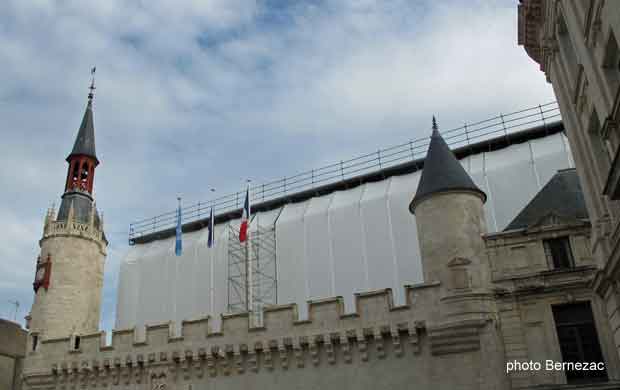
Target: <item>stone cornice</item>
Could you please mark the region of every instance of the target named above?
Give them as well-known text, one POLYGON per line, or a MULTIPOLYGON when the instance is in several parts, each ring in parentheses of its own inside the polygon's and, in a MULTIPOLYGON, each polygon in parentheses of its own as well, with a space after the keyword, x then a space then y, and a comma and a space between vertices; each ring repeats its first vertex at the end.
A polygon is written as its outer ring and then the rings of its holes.
POLYGON ((485 234, 483 237, 488 247, 503 246, 505 240, 520 239, 529 242, 539 240, 549 233, 560 233, 575 234, 576 231, 583 234, 589 234, 591 226, 589 220, 575 220, 571 223, 560 224, 549 226, 538 226, 530 228, 525 228, 485 234))
POLYGON ((591 266, 583 266, 570 269, 562 270, 554 270, 510 277, 498 279, 493 281, 496 286, 495 292, 497 296, 514 295, 524 295, 537 294, 562 290, 587 288, 596 276, 597 267, 591 266))

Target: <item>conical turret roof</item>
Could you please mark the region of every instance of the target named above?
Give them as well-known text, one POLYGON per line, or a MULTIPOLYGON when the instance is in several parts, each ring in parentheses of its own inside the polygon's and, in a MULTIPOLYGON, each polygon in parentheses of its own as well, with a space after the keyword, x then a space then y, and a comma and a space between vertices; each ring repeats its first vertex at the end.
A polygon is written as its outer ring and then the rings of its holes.
POLYGON ((95 140, 92 105, 92 95, 89 95, 89 99, 73 148, 71 153, 67 158, 67 162, 71 156, 78 155, 84 155, 92 157, 98 162, 96 155, 95 140))
POLYGON ((419 202, 434 194, 456 191, 465 191, 479 193, 484 203, 486 200, 486 194, 478 188, 471 178, 459 162, 439 132, 436 122, 435 117, 433 117, 433 130, 420 181, 415 195, 409 206, 410 212, 414 213, 415 208, 419 202))

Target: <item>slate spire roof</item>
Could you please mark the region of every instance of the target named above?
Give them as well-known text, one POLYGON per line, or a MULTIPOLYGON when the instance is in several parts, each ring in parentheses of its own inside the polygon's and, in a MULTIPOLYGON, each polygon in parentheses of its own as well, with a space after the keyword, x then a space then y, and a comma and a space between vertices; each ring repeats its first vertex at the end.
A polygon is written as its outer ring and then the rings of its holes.
POLYGON ((416 206, 419 202, 434 194, 445 192, 458 191, 468 191, 478 193, 481 197, 484 203, 486 200, 486 194, 478 188, 454 155, 439 132, 435 117, 433 115, 433 129, 428 151, 427 155, 425 159, 421 178, 415 195, 409 206, 410 212, 413 213, 416 206))
POLYGON ((91 91, 88 96, 88 102, 73 148, 70 154, 67 158, 69 162, 70 157, 76 155, 84 155, 92 157, 98 162, 96 155, 94 127, 92 106, 93 96, 92 90, 95 87, 91 85, 91 91))
POLYGON ((559 170, 510 223, 503 231, 527 228, 535 226, 541 222, 545 217, 552 216, 562 219, 572 221, 584 221, 588 219, 588 215, 583 194, 576 171, 573 167, 572 169, 559 170))

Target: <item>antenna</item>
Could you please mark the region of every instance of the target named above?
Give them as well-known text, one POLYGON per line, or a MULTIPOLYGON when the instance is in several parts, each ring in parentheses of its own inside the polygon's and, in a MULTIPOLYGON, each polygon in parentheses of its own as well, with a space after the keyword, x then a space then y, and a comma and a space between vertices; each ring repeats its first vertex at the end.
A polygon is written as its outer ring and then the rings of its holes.
POLYGON ((19 309, 20 304, 19 301, 15 300, 16 301, 8 300, 8 302, 15 306, 14 319, 15 323, 17 320, 17 316, 19 309))

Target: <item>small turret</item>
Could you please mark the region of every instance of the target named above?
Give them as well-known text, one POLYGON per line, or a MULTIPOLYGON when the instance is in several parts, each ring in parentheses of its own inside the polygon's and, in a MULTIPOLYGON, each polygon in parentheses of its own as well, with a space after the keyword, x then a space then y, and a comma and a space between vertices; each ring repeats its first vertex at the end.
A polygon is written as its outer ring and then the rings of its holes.
POLYGON ((486 199, 485 193, 478 188, 451 151, 440 134, 433 116, 433 131, 420 182, 415 195, 410 204, 410 212, 415 213, 422 258, 424 282, 440 281, 444 296, 485 288, 488 284, 488 270, 484 259, 484 244, 482 236, 486 231, 483 204, 486 199))

